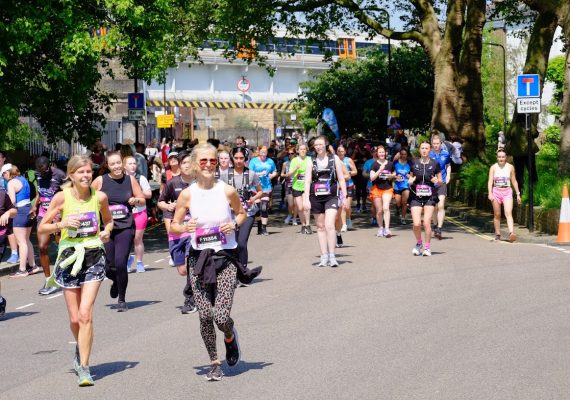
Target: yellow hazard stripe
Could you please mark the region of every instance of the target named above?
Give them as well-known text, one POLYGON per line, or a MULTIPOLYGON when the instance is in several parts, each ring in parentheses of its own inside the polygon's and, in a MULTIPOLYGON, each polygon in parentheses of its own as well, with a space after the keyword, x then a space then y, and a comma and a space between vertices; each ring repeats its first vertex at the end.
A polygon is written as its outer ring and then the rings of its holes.
POLYGON ((269 109, 282 110, 290 110, 294 108, 293 104, 289 103, 264 103, 246 102, 245 105, 241 102, 213 101, 200 101, 178 100, 167 100, 166 102, 163 100, 147 100, 145 105, 155 107, 165 107, 163 106, 174 107, 211 108, 222 109, 234 109, 239 108, 271 110, 269 109))

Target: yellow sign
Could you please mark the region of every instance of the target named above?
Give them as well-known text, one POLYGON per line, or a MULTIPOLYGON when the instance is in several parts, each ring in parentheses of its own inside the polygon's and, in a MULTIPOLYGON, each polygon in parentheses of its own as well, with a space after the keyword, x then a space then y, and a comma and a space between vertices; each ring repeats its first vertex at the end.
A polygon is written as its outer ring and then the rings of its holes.
POLYGON ((156 116, 156 118, 157 128, 169 128, 173 126, 174 122, 174 115, 172 114, 163 114, 165 115, 160 115, 156 116))
POLYGON ((389 112, 389 116, 392 117, 399 118, 400 116, 400 110, 392 109, 389 112))

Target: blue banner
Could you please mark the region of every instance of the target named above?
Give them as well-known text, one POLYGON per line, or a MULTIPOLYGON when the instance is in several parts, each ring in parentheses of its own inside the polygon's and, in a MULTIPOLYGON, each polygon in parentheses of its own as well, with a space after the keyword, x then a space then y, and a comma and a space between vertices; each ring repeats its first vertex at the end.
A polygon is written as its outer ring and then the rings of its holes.
POLYGON ((340 139, 340 132, 337 121, 336 117, 332 109, 326 107, 323 111, 322 117, 323 121, 327 123, 331 130, 335 135, 336 139, 340 139))

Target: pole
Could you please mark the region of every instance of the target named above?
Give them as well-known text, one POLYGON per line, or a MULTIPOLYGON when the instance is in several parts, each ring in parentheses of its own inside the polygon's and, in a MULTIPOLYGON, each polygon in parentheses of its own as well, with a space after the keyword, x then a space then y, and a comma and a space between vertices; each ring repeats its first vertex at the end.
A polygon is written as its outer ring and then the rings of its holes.
POLYGON ((526 113, 525 116, 527 136, 528 167, 527 165, 528 173, 528 193, 529 203, 528 224, 528 228, 531 233, 534 231, 534 212, 533 189, 533 149, 532 143, 533 143, 530 124, 530 114, 526 113))
MULTIPOLYGON (((135 120, 135 144, 138 144, 139 142, 139 121, 137 120, 135 120)), ((138 93, 138 81, 136 77, 134 79, 134 92, 137 93, 138 93)))

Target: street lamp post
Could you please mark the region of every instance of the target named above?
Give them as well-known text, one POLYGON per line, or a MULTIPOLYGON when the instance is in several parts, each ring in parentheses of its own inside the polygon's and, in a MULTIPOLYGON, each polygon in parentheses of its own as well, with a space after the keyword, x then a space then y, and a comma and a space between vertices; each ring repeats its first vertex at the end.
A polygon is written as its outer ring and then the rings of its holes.
POLYGON ((504 114, 503 119, 504 117, 503 126, 503 133, 506 134, 507 116, 507 111, 506 80, 506 51, 505 47, 501 44, 492 42, 482 42, 483 45, 487 45, 499 47, 502 49, 503 55, 503 108, 504 114))

